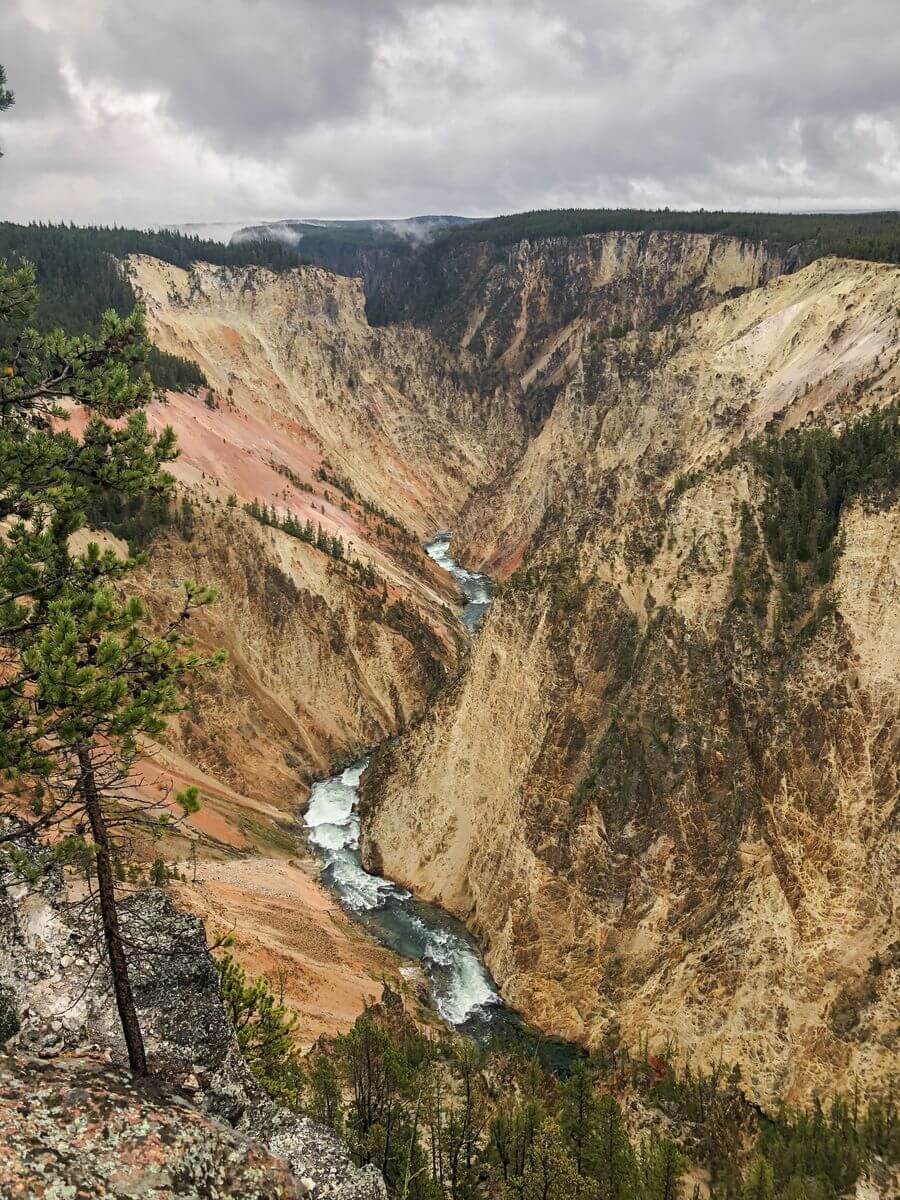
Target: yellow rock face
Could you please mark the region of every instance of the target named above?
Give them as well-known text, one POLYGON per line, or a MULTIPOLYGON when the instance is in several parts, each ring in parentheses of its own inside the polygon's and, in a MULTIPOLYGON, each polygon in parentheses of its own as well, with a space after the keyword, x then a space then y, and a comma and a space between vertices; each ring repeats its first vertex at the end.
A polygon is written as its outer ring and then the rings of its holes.
POLYGON ((779 278, 656 333, 593 342, 588 331, 551 414, 510 475, 468 506, 462 523, 469 558, 507 576, 525 559, 535 578, 502 589, 460 679, 418 726, 381 754, 367 785, 366 852, 390 874, 463 915, 486 940, 488 962, 509 1001, 547 1029, 594 1045, 614 1028, 626 1041, 668 1041, 705 1066, 720 1059, 740 1065, 747 1093, 763 1102, 849 1087, 856 1076, 867 1090, 887 1084, 900 1068, 898 761, 900 509, 857 503, 843 518, 844 549, 834 587, 838 614, 780 658, 773 650, 770 625, 751 635, 728 615, 742 504, 761 512, 765 490, 749 464, 721 465, 729 451, 770 424, 782 430, 810 420, 832 426, 898 397, 900 272, 892 267, 831 259, 779 278))

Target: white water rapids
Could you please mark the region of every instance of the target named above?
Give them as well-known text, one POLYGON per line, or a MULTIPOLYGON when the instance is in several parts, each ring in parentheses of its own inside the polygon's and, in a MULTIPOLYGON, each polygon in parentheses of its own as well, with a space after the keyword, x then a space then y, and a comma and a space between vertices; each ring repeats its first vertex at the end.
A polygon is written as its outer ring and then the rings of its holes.
MULTIPOLYGON (((336 775, 314 785, 305 817, 309 840, 325 864, 324 876, 346 907, 384 943, 406 957, 420 960, 428 974, 435 1009, 452 1026, 484 1027, 502 1008, 501 998, 480 957, 475 943, 462 925, 436 907, 416 900, 409 892, 389 880, 366 872, 359 854, 360 826, 356 809, 360 779, 369 761, 365 758, 336 775)), ((459 582, 467 601, 459 616, 471 633, 476 628, 490 602, 490 583, 485 577, 463 570, 449 555, 450 535, 440 535, 425 547, 430 556, 459 582)))
POLYGON ((461 620, 471 635, 475 632, 491 602, 491 583, 487 576, 477 573, 470 572, 458 565, 448 552, 452 537, 449 533, 441 533, 426 544, 425 549, 427 553, 440 567, 448 572, 459 584, 466 601, 460 615, 461 620))

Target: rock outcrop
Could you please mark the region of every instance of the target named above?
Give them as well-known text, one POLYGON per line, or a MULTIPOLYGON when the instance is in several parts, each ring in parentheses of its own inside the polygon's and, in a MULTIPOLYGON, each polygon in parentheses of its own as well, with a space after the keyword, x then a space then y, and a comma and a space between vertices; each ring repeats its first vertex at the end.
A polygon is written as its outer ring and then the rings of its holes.
POLYGON ((8 1059, 0 1059, 0 1128, 17 1126, 24 1102, 22 1081, 33 1077, 32 1113, 13 1141, 10 1163, 12 1195, 42 1195, 37 1186, 52 1179, 56 1196, 62 1183, 98 1188, 96 1195, 134 1195, 130 1166, 147 1170, 146 1195, 175 1196, 209 1195, 189 1188, 216 1181, 223 1196, 303 1196, 372 1200, 384 1196, 383 1181, 374 1169, 357 1170, 341 1140, 329 1129, 274 1105, 247 1069, 219 994, 217 974, 200 921, 177 911, 162 891, 137 892, 121 904, 123 932, 131 948, 132 983, 154 1083, 143 1085, 130 1080, 123 1068, 127 1061, 92 901, 68 899, 60 878, 50 873, 37 885, 8 881, 0 900, 0 999, 8 1059), (45 1152, 32 1162, 26 1152, 29 1130, 45 1152), (53 1153, 75 1132, 70 1154, 60 1163, 53 1153), (109 1067, 76 1057, 86 1051, 107 1058, 109 1067), (165 1165, 158 1162, 161 1145, 170 1147, 165 1165), (34 1071, 34 1058, 47 1064, 34 1071), (67 1106, 66 1094, 78 1101, 67 1106))
POLYGON ((0 1165, 0 1193, 8 1200, 44 1200, 63 1195, 90 1197, 94 1200, 114 1200, 141 1195, 149 1200, 198 1200, 211 1195, 249 1200, 298 1200, 310 1193, 281 1161, 198 1111, 184 1099, 151 1080, 138 1080, 126 1071, 88 1059, 30 1059, 0 1054, 0 1137, 4 1150, 0 1165))

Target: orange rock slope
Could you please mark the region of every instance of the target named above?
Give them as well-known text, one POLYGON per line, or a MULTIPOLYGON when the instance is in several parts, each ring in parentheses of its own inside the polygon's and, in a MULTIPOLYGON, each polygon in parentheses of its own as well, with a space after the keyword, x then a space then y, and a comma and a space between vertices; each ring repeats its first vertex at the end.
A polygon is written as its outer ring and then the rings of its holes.
POLYGON ((203 808, 189 822, 200 839, 196 869, 187 839, 173 836, 161 847, 165 857, 181 862, 181 900, 220 931, 233 930, 238 954, 251 970, 276 976, 299 1015, 303 1040, 349 1025, 389 973, 399 987, 396 962, 364 938, 314 880, 317 865, 304 851, 297 820, 312 781, 410 722, 457 664, 465 642, 455 614, 456 592, 421 549, 423 539, 448 523, 476 484, 501 469, 522 433, 515 404, 502 390, 484 391, 474 363, 416 330, 370 330, 359 283, 310 267, 278 276, 262 270, 231 271, 199 264, 189 272, 140 256, 126 265, 158 346, 197 360, 213 386, 194 395, 171 393, 148 410, 153 428, 174 427, 181 453, 171 470, 179 484, 171 522, 153 541, 139 587, 157 617, 175 611, 183 578, 202 580, 219 588, 218 603, 196 617, 194 631, 201 648, 225 647, 229 660, 177 716, 163 745, 149 746, 136 785, 165 804, 173 789, 195 782, 203 792, 203 808), (372 570, 368 577, 290 534, 260 523, 243 510, 251 500, 343 539, 347 556, 372 570))

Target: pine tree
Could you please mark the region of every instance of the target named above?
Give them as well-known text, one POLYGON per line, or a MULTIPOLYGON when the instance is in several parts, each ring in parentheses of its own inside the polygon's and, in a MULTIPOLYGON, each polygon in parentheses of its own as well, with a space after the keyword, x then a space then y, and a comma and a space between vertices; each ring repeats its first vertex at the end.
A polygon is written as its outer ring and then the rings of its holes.
MULTIPOLYGON (((7 82, 6 70, 2 64, 0 64, 0 112, 6 111, 14 104, 15 100, 14 93, 6 86, 7 82)), ((2 157, 2 151, 0 151, 0 157, 2 157)))
POLYGON ((343 1125, 342 1094, 340 1075, 333 1059, 329 1054, 323 1052, 314 1054, 308 1076, 310 1096, 309 1111, 314 1118, 339 1130, 343 1125))
POLYGON ((578 1173, 584 1173, 587 1157, 587 1148, 592 1127, 597 1115, 597 1102, 594 1096, 593 1079, 584 1062, 579 1060, 575 1065, 570 1076, 561 1089, 560 1125, 574 1159, 578 1173))
POLYGON ((542 1123, 537 1131, 526 1171, 516 1183, 515 1193, 524 1200, 573 1200, 576 1196, 583 1200, 592 1200, 596 1193, 590 1181, 579 1175, 572 1157, 565 1148, 562 1131, 555 1121, 547 1120, 542 1123))
MULTIPOLYGON (((80 844, 80 858, 97 887, 104 941, 129 1059, 135 1073, 147 1073, 146 1057, 131 988, 124 937, 119 922, 115 886, 133 835, 154 836, 174 818, 169 805, 134 801, 129 789, 143 736, 160 734, 186 680, 213 662, 194 655, 184 628, 193 610, 213 599, 210 591, 187 583, 183 605, 163 631, 151 633, 140 601, 122 595, 122 583, 140 562, 90 545, 74 553, 70 539, 110 491, 126 497, 166 496, 173 481, 161 468, 176 455, 173 431, 151 435, 143 409, 154 393, 143 365, 148 351, 140 309, 123 318, 110 311, 103 316, 97 337, 38 333, 32 326, 38 298, 33 268, 25 263, 11 271, 0 261, 0 517, 6 521, 0 547, 0 772, 42 796, 38 811, 26 818, 14 797, 7 805, 0 845, 15 852, 22 841, 40 834, 70 835, 60 845, 80 844), (80 403, 88 417, 81 437, 67 432, 65 399, 80 403)), ((174 797, 184 814, 198 807, 195 788, 174 797)))
POLYGON ((270 1095, 291 1108, 298 1108, 302 1101, 305 1084, 304 1074, 294 1042, 295 1019, 275 996, 264 977, 250 981, 240 965, 227 950, 218 964, 220 975, 220 991, 246 1062, 270 1095))
POLYGON ((634 1191, 636 1171, 635 1157, 618 1102, 613 1095, 604 1095, 596 1106, 587 1149, 585 1170, 598 1181, 600 1200, 618 1200, 632 1195, 634 1191))
POLYGON ((774 1200, 774 1183, 772 1167, 762 1155, 755 1155, 750 1164, 745 1182, 742 1191, 742 1200, 774 1200))
POLYGON ((685 1162, 674 1143, 667 1138, 656 1140, 648 1140, 642 1145, 638 1161, 637 1187, 634 1194, 645 1200, 679 1200, 679 1182, 685 1168, 685 1162))

